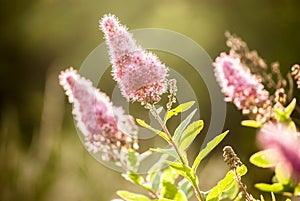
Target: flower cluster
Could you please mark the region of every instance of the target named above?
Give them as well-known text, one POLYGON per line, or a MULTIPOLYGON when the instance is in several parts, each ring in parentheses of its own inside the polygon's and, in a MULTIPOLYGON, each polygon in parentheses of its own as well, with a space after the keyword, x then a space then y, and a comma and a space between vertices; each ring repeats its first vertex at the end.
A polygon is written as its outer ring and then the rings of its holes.
POLYGON ((271 116, 271 103, 269 99, 269 92, 265 90, 263 85, 260 81, 255 75, 251 74, 250 70, 246 68, 241 64, 240 59, 230 54, 222 53, 218 56, 213 64, 215 68, 214 69, 215 75, 221 87, 222 91, 225 95, 225 101, 234 103, 238 109, 242 110, 243 114, 248 114, 258 121, 263 122, 267 121, 271 116))
POLYGON ((72 67, 60 73, 59 77, 60 85, 64 88, 65 92, 68 97, 70 103, 73 103, 73 115, 77 123, 77 127, 84 136, 85 140, 85 144, 88 150, 93 153, 101 152, 103 160, 109 160, 118 161, 120 160, 119 156, 121 152, 125 151, 133 147, 136 148, 137 131, 137 127, 134 123, 133 119, 128 115, 124 115, 124 111, 119 108, 114 108, 108 96, 97 89, 93 87, 92 83, 88 80, 80 76, 72 67))
POLYGON ((296 64, 292 66, 291 71, 291 72, 294 77, 294 80, 295 78, 297 84, 297 88, 299 88, 300 90, 300 66, 297 64, 296 64))
POLYGON ((136 101, 140 102, 144 105, 157 103, 160 99, 160 95, 167 91, 167 83, 168 69, 156 56, 149 52, 145 52, 141 47, 137 45, 131 33, 128 32, 126 27, 120 24, 117 18, 113 15, 105 15, 100 21, 100 28, 104 33, 105 39, 109 50, 112 66, 112 72, 114 80, 118 82, 122 95, 129 101, 136 101))
POLYGON ((263 126, 258 134, 258 141, 260 145, 263 149, 270 149, 274 150, 274 155, 270 156, 270 160, 272 160, 277 163, 281 163, 285 165, 293 176, 294 176, 296 180, 300 181, 300 136, 298 132, 294 132, 285 125, 281 123, 268 123, 263 126))

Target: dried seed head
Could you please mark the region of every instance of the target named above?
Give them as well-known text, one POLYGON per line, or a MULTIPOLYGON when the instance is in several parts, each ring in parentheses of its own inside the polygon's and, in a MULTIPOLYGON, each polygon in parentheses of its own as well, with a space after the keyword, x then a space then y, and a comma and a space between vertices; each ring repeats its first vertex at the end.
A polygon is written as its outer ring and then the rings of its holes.
POLYGON ((242 165, 242 163, 237 155, 234 151, 231 146, 225 146, 223 149, 223 154, 224 160, 230 168, 231 169, 235 169, 240 166, 242 165))

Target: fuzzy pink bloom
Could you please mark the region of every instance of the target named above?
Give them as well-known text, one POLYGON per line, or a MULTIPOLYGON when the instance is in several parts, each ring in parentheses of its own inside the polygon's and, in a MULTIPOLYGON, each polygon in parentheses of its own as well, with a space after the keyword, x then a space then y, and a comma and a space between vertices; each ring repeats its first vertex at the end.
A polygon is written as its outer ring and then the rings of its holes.
POLYGON ((100 21, 100 28, 104 33, 105 39, 110 53, 113 77, 119 84, 122 94, 127 100, 138 101, 144 104, 158 102, 160 99, 160 95, 164 93, 167 89, 167 83, 168 69, 156 56, 149 52, 145 52, 141 47, 137 45, 131 33, 128 32, 126 27, 120 24, 117 18, 113 15, 105 15, 100 21))
POLYGON ((65 92, 69 99, 69 103, 73 103, 73 111, 74 119, 76 120, 78 128, 84 136, 87 149, 93 153, 102 152, 103 159, 109 160, 111 159, 116 160, 117 156, 113 153, 125 146, 129 148, 134 145, 137 133, 137 128, 133 121, 131 116, 123 114, 123 109, 115 115, 113 106, 108 96, 97 89, 93 87, 92 83, 88 80, 82 77, 72 68, 62 71, 59 77, 60 85, 64 87, 65 92), (124 132, 119 125, 123 125, 126 124, 128 132, 124 132))
POLYGON ((282 162, 290 171, 295 178, 300 181, 300 142, 299 133, 291 131, 287 126, 279 123, 266 123, 261 129, 258 134, 258 142, 260 146, 264 149, 270 149, 274 150, 274 155, 269 158, 272 160, 279 163, 282 162))
POLYGON ((225 95, 225 101, 234 103, 238 109, 242 110, 244 114, 251 114, 255 116, 256 120, 260 120, 262 114, 270 113, 271 108, 269 98, 269 91, 265 90, 263 85, 259 79, 254 75, 252 75, 249 69, 241 65, 240 59, 232 55, 228 55, 225 53, 221 53, 219 57, 218 56, 213 64, 215 68, 214 69, 215 75, 219 84, 221 87, 222 91, 225 95))

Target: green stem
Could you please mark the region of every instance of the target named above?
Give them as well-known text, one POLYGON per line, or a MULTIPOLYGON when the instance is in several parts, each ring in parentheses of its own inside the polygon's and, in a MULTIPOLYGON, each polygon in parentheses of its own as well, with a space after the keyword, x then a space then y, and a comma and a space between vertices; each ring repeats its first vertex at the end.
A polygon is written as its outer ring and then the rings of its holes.
MULTIPOLYGON (((176 152, 183 166, 188 166, 183 159, 183 157, 181 155, 177 146, 172 138, 172 137, 166 125, 166 124, 161 118, 157 112, 155 107, 153 104, 150 109, 150 110, 155 118, 159 123, 166 134, 167 135, 172 146, 176 152)), ((192 182, 193 187, 196 193, 196 196, 199 201, 204 201, 204 197, 203 199, 199 186, 196 184, 195 184, 192 182)))
POLYGON ((186 165, 184 160, 183 159, 183 158, 180 153, 178 148, 175 143, 167 127, 166 126, 166 125, 161 118, 157 112, 155 107, 153 104, 151 108, 152 113, 157 120, 168 137, 170 142, 172 146, 175 150, 180 160, 183 165, 186 165))

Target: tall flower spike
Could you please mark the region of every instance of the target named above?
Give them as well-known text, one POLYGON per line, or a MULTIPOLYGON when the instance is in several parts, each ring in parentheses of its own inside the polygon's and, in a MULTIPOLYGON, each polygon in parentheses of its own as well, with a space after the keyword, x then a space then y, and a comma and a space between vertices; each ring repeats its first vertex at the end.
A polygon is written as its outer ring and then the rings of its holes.
POLYGON ((77 127, 84 136, 85 140, 85 144, 88 150, 93 153, 101 152, 103 160, 108 160, 119 161, 120 159, 118 153, 123 152, 132 147, 136 147, 137 126, 133 122, 131 116, 124 114, 122 109, 113 108, 112 104, 108 96, 97 89, 93 87, 92 83, 88 80, 80 76, 74 68, 70 68, 62 72, 59 76, 60 84, 64 89, 69 99, 69 103, 73 103, 73 115, 77 123, 77 127), (127 126, 126 131, 123 131, 122 124, 127 126), (114 114, 113 110, 119 110, 116 114, 114 114))
POLYGON ((258 142, 260 146, 264 149, 274 149, 274 155, 270 156, 269 160, 273 160, 274 162, 283 163, 288 168, 290 172, 299 183, 300 179, 300 142, 299 133, 291 131, 287 126, 279 123, 266 123, 261 129, 258 134, 258 142))
POLYGON ((269 92, 265 90, 259 79, 254 75, 252 75, 249 69, 244 67, 240 62, 240 59, 232 55, 228 55, 225 53, 221 53, 219 57, 218 56, 213 64, 215 68, 214 69, 215 75, 221 87, 222 91, 225 95, 225 101, 234 103, 238 109, 242 110, 243 114, 248 114, 252 118, 260 122, 264 122, 270 119, 271 115, 272 107, 271 103, 269 99, 269 92))
POLYGON ((149 52, 144 51, 141 47, 137 45, 131 33, 128 32, 126 27, 120 24, 117 18, 113 15, 105 15, 100 21, 100 28, 104 34, 107 46, 108 46, 112 65, 112 72, 114 80, 118 82, 122 95, 129 101, 136 101, 140 102, 144 105, 153 104, 159 101, 161 96, 167 89, 167 83, 168 69, 156 56, 149 52))

